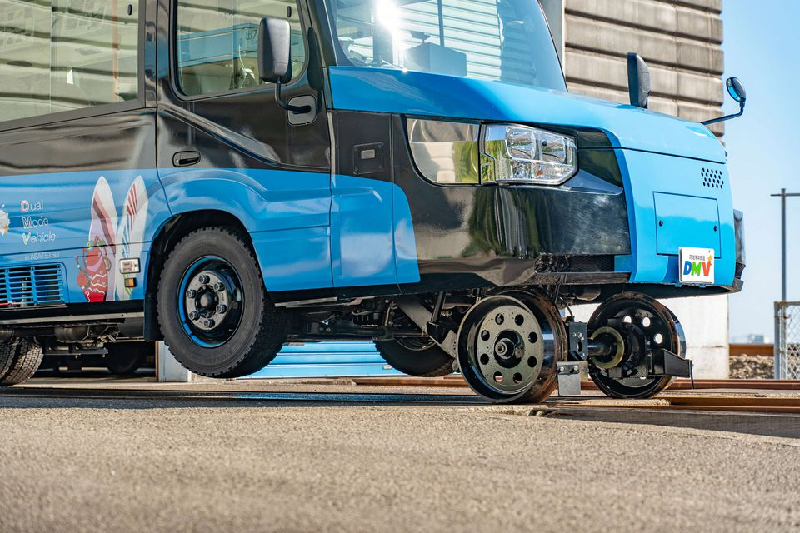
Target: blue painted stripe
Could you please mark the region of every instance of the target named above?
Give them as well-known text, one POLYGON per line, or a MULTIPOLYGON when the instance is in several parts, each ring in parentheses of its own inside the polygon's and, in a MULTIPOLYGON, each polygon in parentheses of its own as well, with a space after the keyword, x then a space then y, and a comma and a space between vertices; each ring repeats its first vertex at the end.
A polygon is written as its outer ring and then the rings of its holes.
POLYGON ((341 377, 404 375, 388 366, 371 342, 320 342, 286 346, 267 367, 248 378, 263 378, 341 377))

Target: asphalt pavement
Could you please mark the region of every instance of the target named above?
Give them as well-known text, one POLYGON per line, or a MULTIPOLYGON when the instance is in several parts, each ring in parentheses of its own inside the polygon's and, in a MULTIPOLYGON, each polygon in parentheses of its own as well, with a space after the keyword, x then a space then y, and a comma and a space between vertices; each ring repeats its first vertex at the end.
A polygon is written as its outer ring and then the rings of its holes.
POLYGON ((626 417, 596 409, 583 416, 546 408, 490 406, 464 390, 371 389, 366 393, 346 386, 256 385, 238 383, 220 387, 201 385, 162 389, 145 385, 133 392, 104 393, 77 386, 73 391, 17 390, 0 393, 0 532, 103 532, 186 531, 196 532, 327 531, 402 532, 465 531, 610 532, 614 531, 797 532, 800 528, 800 440, 758 431, 758 426, 797 424, 799 417, 754 415, 748 431, 740 432, 731 414, 707 414, 695 428, 679 421, 664 425, 639 412, 626 417))

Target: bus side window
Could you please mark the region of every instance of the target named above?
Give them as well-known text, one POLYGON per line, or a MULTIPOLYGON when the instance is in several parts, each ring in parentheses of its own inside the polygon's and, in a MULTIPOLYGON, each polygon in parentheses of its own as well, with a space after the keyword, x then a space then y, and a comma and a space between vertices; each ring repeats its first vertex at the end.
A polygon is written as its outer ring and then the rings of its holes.
POLYGON ((302 31, 295 0, 179 0, 177 4, 178 48, 177 68, 178 84, 185 95, 192 96, 236 90, 261 85, 257 68, 257 48, 258 26, 261 19, 266 16, 285 18, 290 11, 289 21, 292 29, 292 64, 293 78, 302 73, 306 55, 302 31))
POLYGON ((128 101, 137 99, 138 77, 137 64, 138 24, 138 0, 120 0, 114 3, 103 0, 86 0, 78 3, 67 0, 49 0, 38 2, 20 2, 16 0, 0 0, 0 122, 128 101))

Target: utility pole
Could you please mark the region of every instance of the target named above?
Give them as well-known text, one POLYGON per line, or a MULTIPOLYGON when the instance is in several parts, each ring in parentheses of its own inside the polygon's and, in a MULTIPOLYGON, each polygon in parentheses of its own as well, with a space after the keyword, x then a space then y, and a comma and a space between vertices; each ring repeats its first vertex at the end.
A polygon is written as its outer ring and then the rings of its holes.
POLYGON ((786 199, 790 197, 800 197, 800 193, 787 193, 785 188, 782 188, 780 194, 772 194, 771 197, 781 197, 782 215, 782 286, 781 301, 786 302, 788 298, 787 297, 787 230, 786 199))

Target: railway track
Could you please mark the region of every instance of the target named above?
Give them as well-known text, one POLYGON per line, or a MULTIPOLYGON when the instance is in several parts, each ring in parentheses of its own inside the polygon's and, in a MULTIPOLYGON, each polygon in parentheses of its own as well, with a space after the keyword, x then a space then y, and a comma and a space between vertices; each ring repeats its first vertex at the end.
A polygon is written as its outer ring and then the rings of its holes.
MULTIPOLYGON (((283 405, 311 404, 316 405, 379 405, 476 406, 487 405, 486 401, 474 395, 457 375, 443 378, 382 377, 294 380, 260 380, 231 382, 201 387, 180 385, 174 386, 149 382, 115 383, 87 381, 79 384, 36 384, 0 390, 0 398, 44 398, 52 400, 117 401, 144 401, 168 403, 229 402, 260 402, 283 405)), ((768 380, 696 380, 691 391, 691 382, 679 380, 668 390, 652 399, 642 400, 618 400, 598 395, 590 382, 584 382, 585 395, 573 397, 552 396, 541 408, 587 408, 716 412, 731 412, 778 415, 800 415, 800 383, 768 380)))
MULTIPOLYGON (((705 390, 712 389, 745 390, 800 391, 800 381, 770 380, 724 380, 710 379, 700 380, 676 379, 666 391, 687 390, 705 390)), ((385 377, 337 378, 362 386, 398 386, 421 387, 444 387, 469 388, 460 376, 454 375, 439 378, 385 377)), ((582 390, 591 391, 598 390, 591 381, 583 381, 582 390)), ((322 383, 327 380, 304 380, 303 383, 322 383)))

